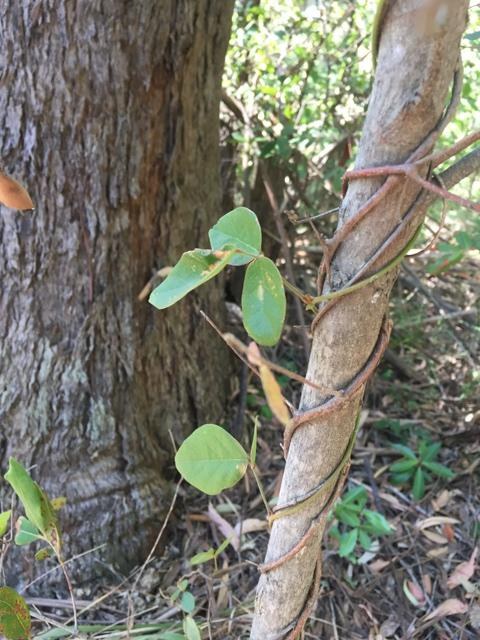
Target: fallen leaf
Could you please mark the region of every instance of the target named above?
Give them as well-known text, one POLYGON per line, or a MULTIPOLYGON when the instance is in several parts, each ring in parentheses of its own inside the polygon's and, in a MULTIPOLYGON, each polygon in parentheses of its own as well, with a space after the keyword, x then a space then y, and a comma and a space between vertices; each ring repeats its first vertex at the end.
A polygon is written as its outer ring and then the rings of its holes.
POLYGON ((432 582, 431 578, 429 574, 424 574, 422 577, 422 584, 426 593, 430 595, 432 592, 432 582))
POLYGON ((448 539, 445 537, 435 532, 430 531, 426 530, 421 530, 422 535, 435 544, 444 545, 448 543, 448 539))
POLYGON ((433 611, 424 618, 425 621, 431 620, 437 618, 441 618, 453 615, 457 615, 462 614, 468 611, 468 607, 469 606, 457 599, 447 599, 433 611))
POLYGON ((387 639, 393 636, 396 632, 400 625, 399 621, 395 615, 390 615, 388 619, 381 624, 380 631, 380 637, 383 639, 387 639))
POLYGON ((478 554, 478 547, 475 547, 469 560, 458 565, 451 575, 447 581, 447 586, 451 589, 462 584, 470 579, 473 575, 475 571, 475 564, 476 558, 478 554))
POLYGON ((470 625, 476 630, 480 630, 480 604, 475 603, 471 608, 470 613, 470 625))
POLYGON ((454 541, 455 539, 455 533, 454 528, 449 524, 447 523, 443 525, 442 529, 443 533, 447 539, 450 543, 454 541))
POLYGON ((254 366, 261 366, 261 354, 259 348, 255 342, 250 342, 247 349, 247 357, 249 362, 254 366))
POLYGON ((408 600, 415 606, 423 607, 426 601, 426 597, 423 591, 420 586, 416 583, 410 580, 406 580, 403 586, 403 590, 408 600))
POLYGON ((268 529, 268 525, 267 521, 255 518, 248 518, 236 524, 234 530, 238 537, 241 534, 246 534, 264 530, 268 529))
POLYGON ((282 425, 286 426, 290 419, 290 414, 285 403, 280 387, 274 375, 267 366, 262 364, 259 369, 262 386, 269 406, 273 414, 282 425))
POLYGON ((417 522, 415 525, 417 529, 422 530, 435 526, 447 524, 458 524, 461 522, 454 518, 443 516, 433 516, 417 522))
POLYGON ((28 193, 21 184, 12 178, 0 172, 0 203, 1 203, 10 208, 20 210, 30 210, 34 209, 34 205, 28 193))
POLYGON ((368 565, 368 566, 373 573, 379 573, 385 568, 390 565, 393 560, 386 560, 378 559, 373 562, 369 564, 368 565))
POLYGON ((448 546, 443 546, 445 547, 437 547, 433 549, 428 550, 426 555, 430 558, 438 558, 447 556, 449 551, 448 546))
POLYGON ((450 491, 444 489, 436 498, 432 500, 432 506, 435 511, 439 511, 443 509, 449 502, 452 495, 450 491))
POLYGON ((240 548, 240 541, 239 537, 232 526, 218 513, 211 503, 209 503, 208 511, 208 515, 211 522, 215 524, 224 537, 228 539, 237 552, 240 548))

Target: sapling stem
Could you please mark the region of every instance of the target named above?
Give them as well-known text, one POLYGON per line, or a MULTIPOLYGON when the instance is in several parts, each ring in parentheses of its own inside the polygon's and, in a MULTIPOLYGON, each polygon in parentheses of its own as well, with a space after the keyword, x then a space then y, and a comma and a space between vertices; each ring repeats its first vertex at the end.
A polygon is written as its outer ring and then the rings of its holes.
POLYGON ((251 470, 259 490, 261 497, 266 509, 268 519, 270 519, 272 513, 265 493, 263 485, 258 475, 255 470, 255 465, 250 462, 250 468, 251 470))

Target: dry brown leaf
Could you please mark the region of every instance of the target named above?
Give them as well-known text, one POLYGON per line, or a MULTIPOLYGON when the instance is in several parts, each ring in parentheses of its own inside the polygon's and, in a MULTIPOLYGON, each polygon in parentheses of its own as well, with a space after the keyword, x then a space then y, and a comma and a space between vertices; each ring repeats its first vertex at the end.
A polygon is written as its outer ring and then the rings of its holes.
POLYGON ((448 543, 448 539, 438 533, 426 530, 422 530, 424 531, 421 531, 422 535, 428 539, 430 541, 436 544, 444 545, 448 543))
POLYGON ((255 342, 250 342, 247 349, 247 358, 250 363, 254 366, 260 366, 262 360, 260 350, 255 342))
POLYGON ((451 575, 447 581, 447 586, 452 589, 462 584, 470 579, 473 575, 475 571, 475 564, 478 553, 478 547, 475 547, 469 560, 458 565, 451 575))
POLYGON ((437 618, 441 618, 453 615, 457 615, 462 614, 468 611, 468 607, 469 606, 457 599, 447 599, 433 611, 424 618, 425 621, 431 620, 437 618))
POLYGON ((379 573, 385 568, 391 564, 392 560, 386 560, 378 559, 368 564, 368 566, 373 573, 379 573))
MULTIPOLYGON (((418 606, 422 606, 426 603, 426 598, 424 593, 421 587, 416 583, 410 580, 406 580, 406 584, 408 591, 413 597, 416 602, 417 602, 418 606)), ((412 602, 413 604, 413 600, 409 600, 412 602)), ((405 592, 405 587, 404 590, 405 592)))
POLYGON ((422 584, 425 591, 429 596, 432 592, 432 582, 431 578, 429 574, 424 574, 422 577, 422 584))
POLYGON ((268 404, 274 415, 282 425, 286 426, 290 419, 290 415, 282 395, 280 387, 275 377, 268 367, 264 365, 260 365, 259 369, 262 385, 268 404))
POLYGON ((427 551, 427 556, 430 558, 439 558, 447 556, 449 551, 448 546, 444 546, 446 547, 438 547, 431 549, 427 551))
POLYGON ((454 518, 449 517, 445 516, 433 516, 417 522, 415 526, 416 528, 421 530, 435 526, 446 524, 459 524, 460 521, 454 518))
POLYGON ((395 614, 391 614, 387 620, 383 622, 380 628, 380 636, 382 639, 387 639, 391 637, 395 634, 397 630, 400 626, 398 619, 395 614))
POLYGON ((34 204, 25 188, 18 182, 12 178, 0 172, 0 203, 1 203, 10 208, 20 210, 31 210, 34 208, 34 204))
POLYGON ((209 503, 208 512, 208 516, 211 522, 215 524, 224 537, 229 539, 231 544, 237 552, 240 548, 240 541, 239 537, 232 526, 218 513, 211 503, 209 503))
POLYGON ((267 521, 255 518, 249 518, 240 522, 235 525, 235 531, 237 535, 251 533, 261 531, 268 529, 268 525, 267 521))
POLYGON ((454 528, 449 524, 447 523, 443 525, 442 530, 443 533, 447 539, 450 543, 454 541, 455 539, 455 533, 454 528))
POLYGON ((480 630, 480 604, 475 603, 471 608, 470 613, 470 625, 476 630, 480 630))
POLYGON ((452 496, 451 492, 447 490, 443 490, 436 498, 432 500, 432 506, 435 511, 439 511, 443 509, 449 502, 452 496))

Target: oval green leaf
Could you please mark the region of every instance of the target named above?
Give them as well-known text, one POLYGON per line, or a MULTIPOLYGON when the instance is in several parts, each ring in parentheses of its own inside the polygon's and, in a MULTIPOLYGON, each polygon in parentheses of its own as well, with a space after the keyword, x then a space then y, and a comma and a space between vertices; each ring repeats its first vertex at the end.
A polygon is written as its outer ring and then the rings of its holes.
POLYGON ((37 484, 32 479, 24 467, 13 458, 9 459, 9 468, 5 476, 5 480, 10 484, 23 505, 27 517, 39 530, 44 531, 48 529, 49 523, 47 518, 42 509, 42 495, 37 484))
POLYGON ((247 453, 236 439, 231 436, 226 430, 216 424, 206 424, 196 429, 182 444, 175 457, 176 468, 185 479, 192 485, 208 495, 216 495, 225 489, 233 486, 242 478, 246 471, 249 458, 247 453))
POLYGON ((16 523, 17 532, 15 536, 15 544, 19 546, 27 545, 40 540, 44 539, 37 527, 36 527, 25 517, 21 516, 16 523))
POLYGON ((9 510, 4 512, 0 513, 0 537, 3 537, 6 533, 9 527, 9 523, 11 515, 11 510, 9 510))
POLYGON ((9 640, 26 640, 30 637, 31 621, 29 611, 25 601, 16 591, 8 587, 0 588, 0 634, 9 640))
POLYGON ((171 271, 167 277, 150 295, 149 302, 158 309, 164 309, 174 304, 194 289, 200 286, 220 273, 229 262, 234 254, 234 250, 215 251, 195 249, 183 254, 179 261, 171 271))
POLYGON ((274 263, 266 257, 260 257, 249 265, 246 272, 242 295, 243 322, 248 334, 258 343, 265 346, 272 346, 276 344, 280 337, 285 318, 286 308, 285 292, 281 275, 274 263))
POLYGON ((194 619, 189 615, 184 618, 183 625, 183 629, 186 636, 187 640, 201 640, 201 636, 200 631, 194 619))
POLYGON ((254 256, 258 256, 261 250, 262 236, 261 228, 256 214, 247 208, 243 207, 238 207, 221 217, 215 225, 210 229, 209 234, 210 243, 213 250, 220 250, 227 246, 232 246, 251 255, 236 255, 231 259, 229 264, 238 266, 250 263, 254 256))

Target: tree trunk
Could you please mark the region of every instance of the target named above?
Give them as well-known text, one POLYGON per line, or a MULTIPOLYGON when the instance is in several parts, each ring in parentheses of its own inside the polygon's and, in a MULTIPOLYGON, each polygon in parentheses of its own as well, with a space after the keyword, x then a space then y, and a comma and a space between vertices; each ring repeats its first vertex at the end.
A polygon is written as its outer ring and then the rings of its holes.
POLYGON ((2 284, 0 303, 0 425, 0 459, 4 469, 9 455, 34 468, 33 474, 51 496, 66 495, 68 502, 60 517, 70 551, 81 552, 106 541, 102 557, 124 569, 141 560, 155 537, 169 503, 170 428, 180 440, 203 419, 221 418, 228 385, 228 353, 218 347, 217 337, 199 320, 199 306, 218 316, 221 305, 221 284, 208 284, 205 290, 161 314, 137 296, 157 269, 175 263, 182 251, 207 241, 207 230, 220 214, 218 127, 221 78, 234 0, 146 0, 139 2, 112 0, 23 0, 3 3, 0 14, 2 84, 0 93, 1 153, 5 171, 22 180, 36 203, 36 212, 26 215, 4 210, 0 216, 0 265, 2 284))
MULTIPOLYGON (((315 411, 329 398, 310 387, 304 387, 300 412, 313 411, 298 420, 303 422, 293 435, 278 503, 281 507, 295 502, 298 507, 274 521, 264 567, 257 591, 256 609, 251 636, 255 640, 275 640, 298 637, 315 597, 320 574, 319 546, 329 508, 343 480, 338 477, 339 462, 348 447, 354 428, 365 385, 363 381, 347 399, 329 401, 337 406, 333 412, 315 411), (315 498, 298 505, 311 492, 315 498)), ((389 3, 382 28, 378 67, 356 165, 360 168, 405 162, 439 123, 458 60, 460 39, 465 26, 468 0, 447 0, 443 2, 428 0, 398 0, 389 3), (423 20, 423 10, 432 12, 431 19, 423 20)), ((390 293, 397 271, 391 271, 370 285, 342 298, 315 323, 312 350, 307 377, 320 385, 342 389, 357 379, 357 374, 374 361, 375 349, 382 351, 377 341, 388 338, 385 321, 390 293)), ((331 264, 332 289, 344 288, 370 259, 395 229, 401 230, 389 250, 370 262, 364 276, 376 272, 398 254, 415 232, 420 218, 405 218, 419 196, 419 187, 412 181, 400 178, 388 196, 378 203, 342 242, 331 264)), ((351 182, 341 210, 339 229, 355 216, 362 206, 379 188, 384 180, 368 178, 351 182)), ((434 142, 423 149, 427 155, 434 142)))

